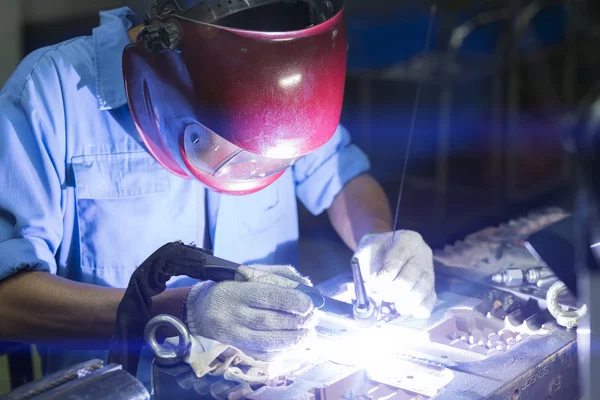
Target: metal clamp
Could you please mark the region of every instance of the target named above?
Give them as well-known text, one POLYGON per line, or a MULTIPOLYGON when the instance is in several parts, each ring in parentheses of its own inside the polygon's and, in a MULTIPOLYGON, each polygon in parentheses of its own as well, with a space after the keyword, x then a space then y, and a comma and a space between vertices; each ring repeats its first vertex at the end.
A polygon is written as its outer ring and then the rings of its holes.
POLYGON ((548 310, 550 313, 556 320, 558 324, 569 329, 577 326, 579 319, 587 313, 587 305, 584 304, 582 307, 577 310, 571 311, 567 311, 562 308, 559 303, 558 300, 560 293, 567 289, 566 284, 561 281, 557 281, 548 289, 546 297, 548 310))
POLYGON ((145 341, 148 346, 155 355, 157 363, 164 365, 173 365, 183 361, 190 349, 191 345, 191 339, 190 334, 186 326, 178 319, 169 315, 158 315, 150 320, 146 326, 144 332, 145 341), (167 348, 157 342, 156 335, 156 330, 162 326, 174 328, 177 332, 179 342, 175 348, 167 348))

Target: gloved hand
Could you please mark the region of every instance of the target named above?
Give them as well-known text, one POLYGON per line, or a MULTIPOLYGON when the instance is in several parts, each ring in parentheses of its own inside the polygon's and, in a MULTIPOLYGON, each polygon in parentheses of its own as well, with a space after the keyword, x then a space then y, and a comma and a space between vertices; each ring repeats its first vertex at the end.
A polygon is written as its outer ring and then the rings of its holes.
MULTIPOLYGON (((259 274, 255 276, 247 276, 248 282, 231 281, 218 283, 210 282, 202 282, 192 287, 186 302, 188 327, 191 334, 209 338, 236 347, 252 358, 262 361, 271 361, 293 349, 297 348, 313 335, 316 319, 312 302, 309 297, 300 291, 268 283, 264 275, 259 274)), ((310 281, 299 274, 294 268, 287 266, 260 266, 254 265, 250 268, 266 271, 304 284, 311 285, 310 281)))
POLYGON ((376 294, 380 300, 395 303, 397 312, 403 315, 411 315, 417 318, 429 318, 432 309, 436 301, 436 295, 434 289, 434 275, 432 250, 418 233, 410 231, 401 230, 396 232, 394 238, 392 232, 380 234, 369 234, 362 238, 355 254, 359 261, 363 277, 368 290, 376 294))

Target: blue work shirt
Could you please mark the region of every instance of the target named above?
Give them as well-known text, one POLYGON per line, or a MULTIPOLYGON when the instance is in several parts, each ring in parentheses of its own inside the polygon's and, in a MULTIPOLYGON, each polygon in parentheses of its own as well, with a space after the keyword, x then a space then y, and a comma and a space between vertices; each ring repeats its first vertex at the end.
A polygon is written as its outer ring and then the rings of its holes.
POLYGON ((216 255, 239 263, 258 262, 268 264, 294 263, 298 236, 297 197, 314 215, 325 211, 346 183, 370 168, 365 154, 351 143, 349 134, 341 126, 327 144, 302 159, 271 186, 255 194, 240 197, 208 193, 206 210, 197 206, 197 196, 205 190, 199 182, 180 178, 167 172, 151 156, 143 146, 127 106, 121 64, 122 51, 129 42, 128 31, 139 21, 127 7, 100 13, 101 23, 90 36, 79 37, 53 46, 37 50, 25 58, 0 93, 0 281, 23 269, 50 272, 76 281, 121 288, 126 287, 134 269, 159 247, 170 241, 198 242, 200 222, 206 222, 216 255))

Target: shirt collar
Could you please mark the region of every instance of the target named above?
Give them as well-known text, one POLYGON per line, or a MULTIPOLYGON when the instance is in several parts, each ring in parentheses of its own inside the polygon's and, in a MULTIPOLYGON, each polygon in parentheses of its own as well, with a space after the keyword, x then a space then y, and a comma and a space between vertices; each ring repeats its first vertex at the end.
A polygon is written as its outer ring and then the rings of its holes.
POLYGON ((127 103, 122 68, 122 56, 124 48, 131 42, 127 31, 140 22, 137 17, 127 6, 113 10, 100 12, 100 25, 94 29, 92 35, 95 55, 96 77, 96 96, 98 100, 100 110, 108 110, 118 108, 127 103))

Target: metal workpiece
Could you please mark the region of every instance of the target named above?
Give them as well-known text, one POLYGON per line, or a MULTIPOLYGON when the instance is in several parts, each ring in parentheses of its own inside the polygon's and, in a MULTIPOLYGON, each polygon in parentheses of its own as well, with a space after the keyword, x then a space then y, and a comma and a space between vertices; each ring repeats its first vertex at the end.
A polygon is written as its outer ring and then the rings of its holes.
POLYGON ((71 381, 35 398, 37 400, 89 399, 108 400, 150 400, 151 396, 142 383, 133 376, 122 369, 120 365, 110 364, 94 371, 82 378, 71 381))
POLYGON ((5 395, 0 397, 3 400, 51 400, 76 399, 123 400, 150 400, 150 395, 142 383, 129 373, 123 370, 121 366, 114 364, 104 365, 103 361, 94 359, 53 373, 39 380, 28 383, 5 395))
MULTIPOLYGON (((325 354, 321 362, 287 375, 273 384, 269 383, 258 388, 213 377, 195 378, 187 365, 166 366, 154 363, 154 389, 157 400, 176 398, 180 400, 195 399, 207 392, 225 400, 229 395, 240 394, 249 399, 288 398, 377 398, 414 399, 417 392, 422 399, 448 400, 505 399, 535 400, 540 399, 569 400, 577 397, 577 366, 575 332, 563 328, 546 309, 545 290, 554 277, 538 263, 521 263, 523 250, 515 247, 506 250, 500 261, 489 257, 487 251, 480 254, 490 262, 470 266, 473 257, 440 269, 440 256, 436 260, 437 301, 429 319, 421 320, 397 314, 392 304, 378 303, 369 298, 357 259, 352 259, 351 271, 310 289, 324 298, 316 333, 321 342, 311 348, 325 354), (505 285, 491 285, 489 277, 500 269, 504 272, 494 280, 505 285), (370 317, 375 319, 374 324, 366 329, 359 326, 370 317), (543 291, 535 285, 542 281, 543 291)), ((482 234, 469 240, 473 251, 482 243, 482 234)), ((507 225, 507 229, 513 227, 530 231, 530 223, 507 225)), ((503 234, 490 247, 505 239, 503 234)), ((560 305, 565 307, 565 300, 561 296, 560 305)))
POLYGON ((20 387, 4 396, 0 396, 0 399, 5 400, 21 400, 34 398, 42 394, 73 380, 84 377, 90 374, 90 373, 103 367, 104 364, 102 360, 95 359, 78 364, 67 369, 47 375, 33 385, 32 383, 20 387))
MULTIPOLYGON (((547 314, 543 329, 535 326, 533 319, 538 313, 534 310, 522 309, 503 319, 489 318, 479 310, 483 300, 441 291, 431 319, 419 320, 409 317, 400 317, 388 323, 379 322, 367 335, 373 342, 363 341, 371 352, 385 346, 384 362, 376 362, 374 366, 368 360, 355 367, 342 362, 357 351, 354 347, 340 354, 342 360, 332 360, 310 366, 288 376, 280 383, 251 388, 247 385, 206 376, 201 379, 193 378, 188 365, 171 367, 155 364, 154 371, 155 393, 157 400, 176 398, 180 400, 195 399, 202 393, 210 393, 216 398, 225 399, 233 393, 243 392, 247 399, 292 398, 378 398, 392 396, 397 399, 414 399, 417 392, 422 399, 449 400, 512 399, 531 400, 544 399, 550 396, 554 400, 569 400, 575 397, 577 383, 575 333, 562 328, 547 314)), ((339 319, 349 334, 354 322, 332 314, 327 314, 334 324, 339 319)), ((327 283, 318 287, 325 295, 335 296, 338 290, 327 291, 327 283)), ((348 276, 345 287, 351 292, 355 291, 348 276)), ((339 333, 334 332, 332 338, 334 342, 339 333)), ((355 327, 356 332, 369 332, 355 327)))
POLYGON ((540 281, 554 276, 554 273, 550 269, 543 267, 538 267, 534 268, 531 268, 524 270, 517 268, 513 268, 507 269, 499 273, 492 275, 491 279, 493 283, 504 284, 508 286, 520 286, 526 283, 532 284, 536 284, 540 281))

